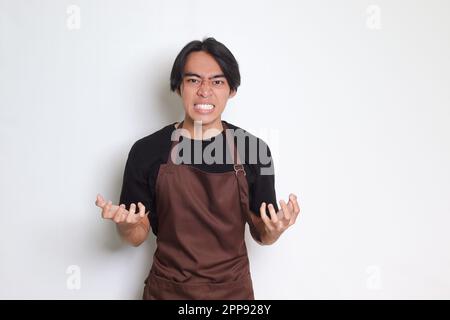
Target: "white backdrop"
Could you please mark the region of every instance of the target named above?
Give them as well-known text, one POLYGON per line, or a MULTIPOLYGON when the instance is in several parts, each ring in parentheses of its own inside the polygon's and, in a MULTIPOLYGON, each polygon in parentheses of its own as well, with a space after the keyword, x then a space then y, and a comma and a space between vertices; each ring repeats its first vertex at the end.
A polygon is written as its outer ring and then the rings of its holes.
POLYGON ((450 298, 450 18, 449 1, 350 1, 235 1, 64 1, 0 0, 0 201, 0 298, 79 299, 140 299, 155 247, 154 234, 138 249, 121 243, 112 222, 102 220, 94 201, 97 193, 118 202, 127 153, 134 141, 183 117, 181 100, 168 90, 171 65, 180 49, 191 40, 212 36, 230 48, 241 66, 242 85, 225 110, 223 118, 265 139, 274 153, 277 199, 286 199, 290 191, 298 195, 302 212, 298 222, 272 246, 260 246, 246 233, 256 299, 368 298, 450 298))

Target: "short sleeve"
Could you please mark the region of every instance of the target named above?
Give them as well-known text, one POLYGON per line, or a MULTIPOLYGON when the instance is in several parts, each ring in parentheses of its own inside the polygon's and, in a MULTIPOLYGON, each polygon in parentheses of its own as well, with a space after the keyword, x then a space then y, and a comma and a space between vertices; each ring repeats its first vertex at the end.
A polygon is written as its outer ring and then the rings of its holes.
POLYGON ((146 212, 150 210, 152 202, 152 199, 148 181, 148 173, 144 165, 138 156, 138 145, 136 142, 132 147, 128 155, 123 176, 123 180, 120 198, 120 204, 125 204, 127 209, 129 209, 131 204, 141 202, 145 207, 146 212))
MULTIPOLYGON (((264 141, 260 140, 258 144, 258 163, 253 166, 254 181, 252 185, 252 189, 250 191, 250 210, 258 216, 260 216, 260 207, 263 201, 267 204, 272 204, 278 213, 278 208, 275 187, 275 176, 274 165, 270 149, 264 141)), ((269 212, 266 208, 266 214, 270 216, 269 212)))

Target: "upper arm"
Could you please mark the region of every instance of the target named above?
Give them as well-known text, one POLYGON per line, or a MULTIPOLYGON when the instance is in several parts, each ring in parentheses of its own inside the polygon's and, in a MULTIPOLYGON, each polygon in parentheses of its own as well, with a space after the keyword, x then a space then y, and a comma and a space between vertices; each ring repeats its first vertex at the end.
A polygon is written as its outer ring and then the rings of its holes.
POLYGON ((124 171, 121 191, 120 196, 120 204, 124 204, 128 210, 133 202, 137 207, 137 203, 140 202, 144 205, 147 212, 150 208, 151 204, 151 192, 148 180, 148 167, 145 162, 145 157, 140 154, 137 143, 135 143, 132 147, 128 155, 124 171))
MULTIPOLYGON (((254 180, 251 186, 251 199, 250 208, 256 216, 260 217, 260 207, 263 201, 264 203, 273 205, 276 211, 278 211, 277 198, 276 200, 275 181, 274 166, 272 156, 269 148, 263 140, 260 140, 259 144, 259 148, 264 148, 258 152, 258 162, 252 165, 254 180)), ((269 215, 268 209, 266 209, 266 214, 269 215)))

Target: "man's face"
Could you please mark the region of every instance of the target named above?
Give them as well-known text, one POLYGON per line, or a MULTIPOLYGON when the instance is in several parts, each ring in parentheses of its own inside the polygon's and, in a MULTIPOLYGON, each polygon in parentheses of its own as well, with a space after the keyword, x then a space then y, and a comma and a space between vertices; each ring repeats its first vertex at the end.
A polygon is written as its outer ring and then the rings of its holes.
POLYGON ((202 125, 213 125, 221 120, 221 115, 226 105, 228 99, 234 96, 236 92, 234 91, 230 93, 230 87, 219 65, 211 55, 202 51, 189 53, 184 69, 184 74, 180 88, 184 107, 187 116, 193 121, 202 121, 202 125))

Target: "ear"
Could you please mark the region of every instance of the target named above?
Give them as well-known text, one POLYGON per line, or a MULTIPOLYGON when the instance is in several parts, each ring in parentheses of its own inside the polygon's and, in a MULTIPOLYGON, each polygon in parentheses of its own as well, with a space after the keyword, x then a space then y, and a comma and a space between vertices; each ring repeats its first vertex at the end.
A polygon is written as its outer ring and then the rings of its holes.
POLYGON ((236 95, 237 91, 235 90, 231 90, 229 97, 230 98, 234 97, 236 95))

